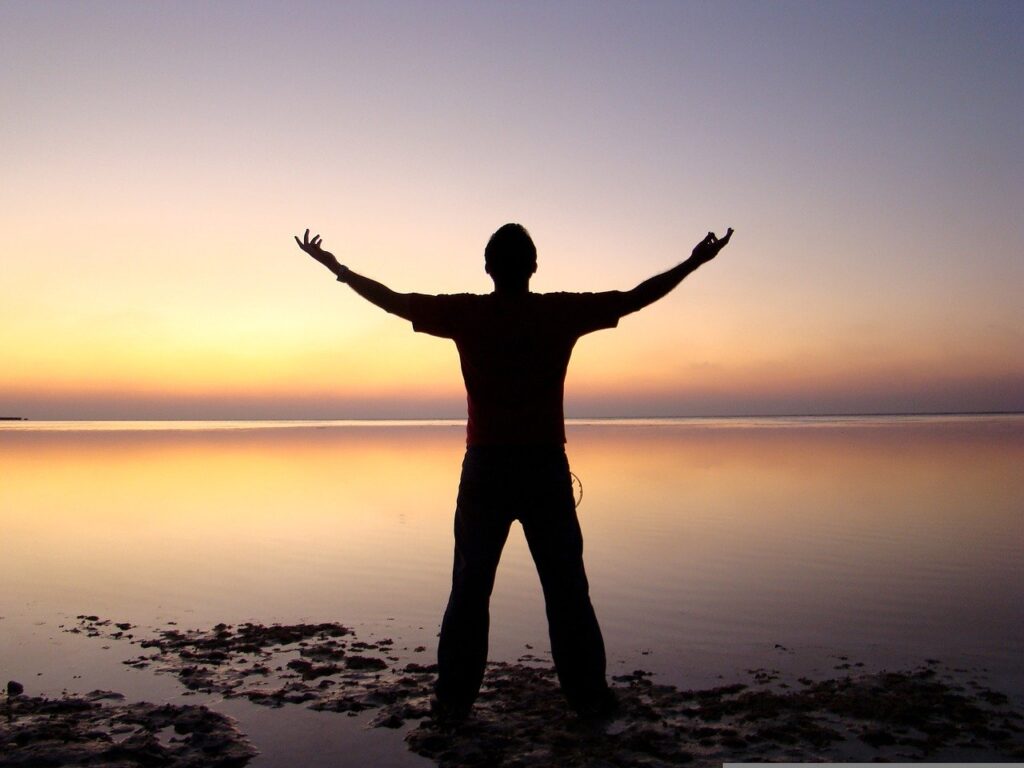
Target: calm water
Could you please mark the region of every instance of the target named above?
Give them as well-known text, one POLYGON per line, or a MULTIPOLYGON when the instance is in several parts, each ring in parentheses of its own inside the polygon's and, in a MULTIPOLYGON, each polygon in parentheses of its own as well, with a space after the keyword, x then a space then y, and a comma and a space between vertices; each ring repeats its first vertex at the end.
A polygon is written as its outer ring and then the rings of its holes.
MULTIPOLYGON (((708 685, 753 666, 827 672, 840 653, 876 666, 904 666, 935 657, 954 666, 987 669, 990 685, 1024 697, 1024 416, 693 420, 669 422, 581 422, 570 424, 568 454, 584 488, 580 516, 593 597, 607 640, 611 672, 644 666, 665 681, 688 686, 708 685)), ((456 423, 24 423, 0 425, 0 675, 37 676, 36 690, 72 688, 70 659, 97 658, 95 648, 56 629, 68 617, 87 612, 143 624, 174 620, 193 627, 241 621, 337 620, 433 650, 450 574, 452 512, 463 446, 463 426, 456 423)), ((498 576, 492 607, 492 658, 515 659, 529 643, 540 654, 547 646, 541 590, 520 531, 514 528, 498 576)), ((155 685, 135 671, 119 688, 155 685)))

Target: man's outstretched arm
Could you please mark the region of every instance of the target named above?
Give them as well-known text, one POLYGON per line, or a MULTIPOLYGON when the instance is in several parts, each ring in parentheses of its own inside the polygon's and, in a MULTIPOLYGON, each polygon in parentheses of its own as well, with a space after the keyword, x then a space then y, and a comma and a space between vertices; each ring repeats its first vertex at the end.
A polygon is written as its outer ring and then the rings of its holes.
POLYGON ((356 273, 338 262, 335 256, 323 249, 320 235, 309 238, 309 230, 306 229, 302 240, 295 236, 296 242, 300 248, 336 275, 338 281, 348 284, 357 294, 386 311, 408 320, 412 320, 409 295, 395 292, 383 284, 356 273))
POLYGON ((624 308, 623 314, 628 314, 639 310, 662 298, 670 292, 688 275, 702 265, 715 258, 719 252, 730 240, 733 231, 730 227, 720 240, 711 231, 693 250, 690 258, 669 270, 646 280, 623 294, 624 308))

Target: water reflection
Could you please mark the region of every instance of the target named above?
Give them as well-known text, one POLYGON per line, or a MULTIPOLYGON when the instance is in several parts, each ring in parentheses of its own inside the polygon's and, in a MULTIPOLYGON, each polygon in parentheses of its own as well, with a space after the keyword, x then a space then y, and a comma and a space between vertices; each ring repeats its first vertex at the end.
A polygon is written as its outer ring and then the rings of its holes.
MULTIPOLYGON (((613 659, 625 649, 657 648, 652 666, 686 666, 699 654, 763 644, 904 648, 909 655, 974 654, 1008 668, 1023 650, 1019 629, 1024 623, 1024 478, 1024 418, 761 424, 578 424, 570 426, 569 458, 586 491, 580 511, 593 594, 613 659)), ((461 426, 436 424, 411 428, 382 425, 162 431, 12 430, 0 432, 0 601, 45 611, 92 612, 144 621, 149 617, 187 616, 193 622, 320 619, 380 621, 391 616, 432 636, 443 608, 450 573, 451 519, 462 449, 461 426)), ((544 646, 546 631, 537 577, 520 532, 514 529, 499 575, 492 607, 493 657, 514 656, 527 642, 544 646)))

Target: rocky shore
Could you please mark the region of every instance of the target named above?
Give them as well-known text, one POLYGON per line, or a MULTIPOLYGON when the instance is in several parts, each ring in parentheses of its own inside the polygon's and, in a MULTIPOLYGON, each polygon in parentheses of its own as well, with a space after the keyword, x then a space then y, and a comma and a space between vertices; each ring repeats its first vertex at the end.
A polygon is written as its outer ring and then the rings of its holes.
MULTIPOLYGON (((490 664, 481 695, 469 719, 455 726, 432 719, 429 704, 435 668, 424 661, 425 647, 408 648, 390 638, 362 640, 351 628, 335 623, 281 625, 243 624, 184 630, 172 625, 150 630, 85 614, 63 631, 137 645, 139 653, 124 662, 137 669, 175 676, 187 690, 245 699, 263 707, 303 706, 353 717, 365 712, 372 727, 404 731, 407 747, 443 766, 628 766, 719 765, 724 761, 1010 761, 1024 759, 1024 715, 1003 695, 986 687, 964 670, 949 669, 936 660, 926 660, 917 669, 866 673, 853 661, 838 666, 839 677, 785 681, 772 669, 750 670, 747 679, 699 691, 658 684, 649 672, 639 669, 612 679, 621 707, 614 718, 598 722, 582 720, 566 708, 551 667, 529 654, 516 662, 490 664)), ((5 717, 0 720, 0 767, 36 765, 245 765, 257 751, 230 719, 208 708, 125 702, 119 694, 102 691, 53 699, 33 697, 12 680, 5 717)))
POLYGON ((182 768, 226 768, 245 765, 258 752, 230 719, 204 706, 180 706, 125 702, 122 694, 97 690, 83 696, 66 695, 58 699, 17 695, 8 697, 0 730, 0 766, 36 767, 41 766, 178 766, 182 768))

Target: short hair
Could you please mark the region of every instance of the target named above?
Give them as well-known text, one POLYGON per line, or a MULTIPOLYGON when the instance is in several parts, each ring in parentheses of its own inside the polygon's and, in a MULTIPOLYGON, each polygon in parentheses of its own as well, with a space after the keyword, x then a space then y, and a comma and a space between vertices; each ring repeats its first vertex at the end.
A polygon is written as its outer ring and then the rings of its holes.
POLYGON ((519 223, 509 223, 500 227, 490 238, 485 249, 485 263, 488 273, 495 279, 513 278, 531 275, 536 270, 537 260, 537 253, 535 245, 528 231, 519 223))

